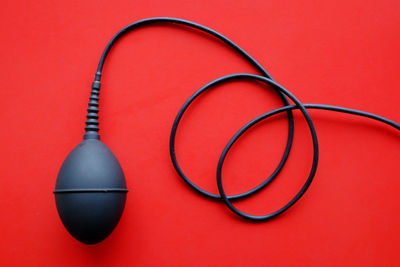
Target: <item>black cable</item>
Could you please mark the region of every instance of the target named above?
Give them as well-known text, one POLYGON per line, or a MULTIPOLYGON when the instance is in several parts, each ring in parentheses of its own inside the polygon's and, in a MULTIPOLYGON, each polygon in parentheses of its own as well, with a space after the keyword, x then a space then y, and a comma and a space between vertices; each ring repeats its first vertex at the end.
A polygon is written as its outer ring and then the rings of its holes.
MULTIPOLYGON (((263 216, 259 216, 249 215, 236 209, 229 200, 223 189, 221 178, 221 170, 225 157, 231 146, 235 142, 236 138, 228 144, 220 158, 217 170, 217 184, 220 195, 225 204, 233 211, 237 214, 248 219, 257 221, 269 219, 280 214, 289 208, 301 198, 301 197, 306 191, 314 178, 318 164, 318 159, 319 155, 318 148, 318 142, 316 132, 312 121, 306 109, 294 95, 284 88, 272 80, 258 75, 243 73, 232 74, 217 79, 209 83, 200 89, 187 100, 183 107, 180 110, 174 122, 171 133, 170 144, 171 158, 176 169, 180 170, 175 157, 174 148, 174 141, 176 132, 179 122, 185 111, 192 101, 205 91, 215 86, 234 80, 250 79, 257 80, 270 85, 275 89, 283 93, 293 101, 301 111, 306 120, 309 127, 313 143, 313 163, 308 177, 304 185, 295 197, 287 204, 276 212, 263 216)), ((273 179, 267 179, 264 183, 269 184, 273 179)), ((246 129, 238 133, 235 136, 242 133, 248 129, 246 129)))
MULTIPOLYGON (((233 212, 242 217, 250 220, 259 221, 264 221, 272 218, 282 213, 296 203, 307 190, 312 181, 316 171, 318 163, 318 143, 312 121, 308 114, 304 112, 307 109, 320 109, 333 111, 351 114, 365 117, 379 121, 391 126, 400 131, 400 124, 378 115, 362 111, 329 105, 317 104, 301 104, 289 91, 273 81, 261 76, 249 74, 235 74, 219 78, 220 82, 226 81, 233 79, 237 76, 242 77, 247 77, 251 79, 255 79, 266 83, 285 93, 296 105, 287 106, 272 110, 259 116, 248 123, 244 126, 233 136, 224 149, 219 160, 217 170, 217 183, 219 192, 223 201, 233 212), (246 131, 259 122, 279 113, 294 109, 300 109, 304 116, 310 129, 312 135, 314 151, 313 161, 309 176, 300 191, 284 206, 276 211, 266 215, 256 216, 258 215, 251 215, 241 211, 232 204, 226 195, 222 183, 222 176, 221 174, 224 161, 231 147, 246 131)), ((205 90, 208 88, 203 88, 199 90, 205 90)))
POLYGON ((273 80, 266 70, 254 59, 245 51, 226 37, 215 31, 199 24, 176 18, 160 17, 158 18, 151 18, 138 21, 127 26, 118 32, 110 41, 106 47, 101 57, 92 87, 92 92, 90 98, 86 126, 85 138, 99 138, 98 131, 98 99, 100 87, 100 81, 105 60, 114 43, 124 34, 142 26, 159 23, 171 23, 178 24, 194 28, 207 33, 219 39, 227 44, 253 65, 263 76, 253 74, 241 73, 228 75, 217 79, 207 84, 194 93, 184 104, 179 111, 174 121, 171 132, 170 139, 170 156, 173 164, 179 176, 194 190, 204 196, 214 199, 220 199, 236 214, 247 219, 255 221, 262 221, 270 219, 282 213, 295 204, 308 189, 315 175, 318 164, 318 159, 319 155, 317 135, 311 117, 306 109, 321 109, 351 114, 365 117, 380 121, 393 127, 400 131, 400 124, 380 116, 362 111, 334 106, 318 104, 303 104, 291 93, 273 80), (179 165, 175 153, 175 138, 179 123, 184 113, 193 101, 205 91, 221 84, 233 80, 256 80, 271 86, 280 96, 285 106, 268 112, 259 116, 248 123, 237 132, 228 143, 221 154, 218 164, 217 171, 217 182, 219 195, 211 193, 197 186, 184 174, 179 165), (288 116, 289 128, 289 132, 286 147, 282 159, 273 173, 263 183, 248 191, 240 194, 229 196, 226 195, 223 187, 221 173, 224 161, 229 150, 239 137, 254 125, 263 120, 269 117, 282 112, 286 112, 288 116), (284 206, 276 211, 266 215, 260 216, 252 215, 242 212, 232 205, 231 200, 241 199, 249 196, 259 191, 270 183, 279 173, 285 164, 290 152, 293 141, 294 124, 292 110, 294 109, 300 109, 309 127, 313 143, 313 162, 307 179, 305 183, 298 193, 284 206), (297 105, 290 105, 287 97, 293 101, 297 105))
MULTIPOLYGON (((254 66, 262 75, 270 79, 273 79, 264 68, 245 51, 229 39, 221 34, 211 29, 196 23, 181 19, 165 17, 157 17, 140 20, 129 25, 120 30, 108 43, 100 59, 94 81, 92 85, 92 91, 90 99, 85 130, 86 129, 85 138, 99 138, 98 133, 99 129, 98 124, 98 103, 101 77, 105 60, 115 42, 125 34, 140 27, 152 24, 167 23, 179 24, 193 28, 209 34, 217 38, 225 43, 254 66)), ((228 197, 232 199, 240 199, 252 195, 263 188, 272 180, 277 176, 285 164, 291 149, 293 141, 294 127, 293 116, 290 110, 287 113, 289 122, 287 144, 282 158, 274 172, 262 183, 256 187, 248 191, 238 195, 228 197)), ((190 180, 183 172, 178 165, 174 153, 171 152, 171 158, 173 159, 174 165, 181 178, 190 186, 199 193, 207 197, 215 199, 220 199, 220 196, 211 193, 199 187, 190 181, 190 180)), ((281 92, 277 91, 285 106, 290 104, 285 96, 281 92)))

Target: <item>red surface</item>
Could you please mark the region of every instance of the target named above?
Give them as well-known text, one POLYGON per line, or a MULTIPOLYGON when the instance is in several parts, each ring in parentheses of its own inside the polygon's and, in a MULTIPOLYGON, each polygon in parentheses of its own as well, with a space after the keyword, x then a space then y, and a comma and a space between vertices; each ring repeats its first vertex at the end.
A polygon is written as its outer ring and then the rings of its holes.
MULTIPOLYGON (((338 105, 377 113, 399 122, 400 6, 398 1, 241 1, 82 1, 3 1, 1 10, 0 120, 3 126, 0 135, 1 156, 0 161, 0 209, 1 219, 0 266, 299 266, 399 266, 400 216, 399 133, 384 125, 366 119, 320 111, 310 111, 316 126, 320 143, 320 163, 315 180, 306 195, 287 213, 267 223, 251 224, 237 218, 221 204, 207 200, 191 191, 176 174, 169 159, 168 142, 171 125, 179 108, 190 95, 202 85, 222 75, 239 72, 256 72, 253 68, 219 42, 193 31, 173 26, 148 27, 130 34, 117 43, 106 62, 101 98, 101 138, 118 157, 124 169, 130 191, 123 217, 113 234, 98 246, 86 246, 76 241, 67 233, 58 217, 52 193, 59 168, 67 154, 82 138, 90 86, 101 52, 113 34, 128 23, 151 16, 172 16, 188 19, 216 29, 240 45, 264 65, 276 80, 293 92, 302 101, 338 105)), ((204 188, 216 193, 215 172, 218 157, 225 144, 238 128, 255 116, 281 105, 277 96, 260 85, 242 82, 225 85, 199 98, 184 117, 177 138, 177 152, 184 171, 204 188)), ((287 122, 283 118, 269 120, 245 135, 230 153, 223 171, 227 192, 240 192, 257 184, 274 169, 281 156, 287 132, 287 122)), ((258 214, 276 209, 288 201, 304 182, 312 158, 310 136, 300 115, 297 120, 293 152, 280 177, 267 189, 253 198, 237 204, 241 209, 258 214)))

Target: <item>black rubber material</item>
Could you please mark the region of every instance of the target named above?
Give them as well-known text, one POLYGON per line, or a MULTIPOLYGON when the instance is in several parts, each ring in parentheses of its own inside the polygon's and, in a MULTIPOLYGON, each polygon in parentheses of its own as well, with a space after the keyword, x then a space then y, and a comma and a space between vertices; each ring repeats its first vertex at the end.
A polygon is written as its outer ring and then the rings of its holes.
MULTIPOLYGON (((316 104, 303 104, 297 106, 295 105, 287 106, 273 110, 259 116, 248 123, 237 132, 228 143, 221 154, 218 164, 217 171, 217 183, 219 192, 224 202, 233 212, 242 217, 250 220, 259 221, 264 221, 272 218, 282 213, 289 208, 305 193, 313 178, 317 167, 315 160, 315 141, 313 136, 314 152, 314 158, 312 168, 309 176, 305 184, 294 198, 287 204, 279 210, 263 216, 251 215, 241 211, 232 204, 226 195, 223 188, 221 174, 224 161, 232 145, 248 130, 253 126, 261 121, 279 113, 300 108, 304 115, 303 108, 310 109, 319 109, 339 112, 362 116, 382 122, 400 131, 400 124, 380 116, 370 113, 357 110, 328 105, 316 104)), ((280 87, 278 85, 271 82, 273 81, 267 81, 272 85, 280 87)), ((315 131, 310 128, 311 132, 315 131)), ((310 124, 306 117, 308 123, 310 124)))
POLYGON ((242 217, 254 221, 262 221, 270 219, 282 213, 295 204, 308 189, 315 175, 318 163, 318 144, 316 132, 311 118, 306 109, 321 109, 352 114, 369 118, 380 121, 400 130, 400 125, 392 121, 377 115, 361 111, 333 106, 318 104, 303 104, 292 94, 287 90, 275 82, 265 69, 245 51, 226 37, 213 30, 199 24, 177 18, 160 17, 141 20, 127 26, 118 32, 110 41, 106 47, 101 57, 92 87, 92 93, 89 104, 87 125, 86 128, 85 139, 99 139, 98 130, 98 99, 100 87, 100 81, 105 60, 114 43, 124 34, 142 26, 161 23, 167 23, 178 24, 194 28, 211 35, 221 40, 232 48, 254 66, 263 76, 243 73, 228 75, 215 80, 209 83, 197 91, 187 100, 179 111, 176 117, 171 131, 170 142, 170 154, 172 162, 179 176, 194 190, 204 196, 214 199, 221 199, 233 212, 242 217), (194 184, 183 172, 178 163, 175 153, 175 138, 179 123, 184 113, 192 102, 202 93, 206 90, 225 82, 239 79, 247 79, 256 80, 269 85, 278 92, 285 106, 266 113, 254 119, 247 124, 236 133, 229 142, 223 151, 218 163, 217 174, 217 184, 220 195, 210 193, 194 184), (252 189, 246 192, 237 195, 227 196, 223 188, 221 173, 224 161, 229 150, 242 134, 257 123, 269 117, 282 112, 286 112, 288 116, 289 128, 287 143, 282 159, 275 170, 264 182, 252 189), (259 191, 270 183, 279 173, 285 164, 290 152, 293 141, 293 135, 294 127, 292 109, 300 109, 309 127, 313 142, 313 161, 309 175, 305 183, 298 193, 286 205, 272 213, 262 216, 250 215, 239 210, 232 205, 231 200, 237 200, 251 195, 259 191), (286 97, 287 96, 297 105, 291 105, 286 97))
MULTIPOLYGON (((194 100, 204 92, 209 89, 222 83, 231 80, 249 79, 249 74, 232 74, 215 80, 207 84, 201 88, 190 97, 184 104, 179 111, 174 121, 171 132, 170 137, 170 142, 169 146, 170 150, 170 157, 172 161, 174 167, 177 172, 182 179, 192 188, 197 192, 203 195, 213 199, 221 199, 220 195, 214 194, 207 191, 201 188, 191 181, 185 174, 181 168, 177 160, 175 150, 175 141, 177 129, 180 122, 185 112, 194 100)), ((284 165, 286 160, 288 156, 289 150, 285 150, 285 151, 281 160, 274 172, 265 180, 257 186, 243 193, 238 194, 229 196, 226 198, 233 200, 238 200, 249 196, 259 191, 269 184, 279 173, 284 165)), ((254 77, 261 77, 263 76, 258 76, 254 75, 254 77)), ((290 144, 292 143, 292 139, 290 139, 290 144)), ((272 80, 264 77, 265 79, 272 80)))
POLYGON ((114 229, 118 223, 123 212, 126 200, 126 194, 128 190, 126 186, 125 176, 118 160, 109 148, 99 140, 94 138, 84 140, 75 147, 69 154, 63 163, 59 171, 54 192, 58 213, 64 225, 73 237, 80 241, 87 244, 94 244, 99 242, 106 238, 114 229))
MULTIPOLYGON (((264 221, 272 218, 282 213, 296 203, 307 190, 315 175, 318 163, 318 143, 316 133, 311 119, 308 113, 305 109, 320 109, 346 113, 361 116, 376 120, 384 123, 400 131, 400 124, 380 116, 370 113, 357 110, 328 105, 316 104, 301 104, 289 91, 270 79, 257 75, 243 73, 241 74, 234 74, 225 76, 211 82, 201 88, 192 95, 184 104, 179 111, 173 124, 170 140, 170 153, 172 161, 182 178, 183 174, 177 162, 175 154, 175 139, 177 130, 181 119, 185 112, 193 101, 204 92, 214 87, 233 80, 254 79, 265 83, 280 91, 290 98, 296 105, 285 106, 268 112, 259 116, 248 123, 237 132, 228 143, 221 154, 218 164, 217 171, 217 182, 219 193, 224 203, 236 214, 244 218, 255 221, 264 221), (314 152, 313 161, 309 175, 305 183, 298 193, 284 206, 276 211, 269 214, 260 216, 247 214, 237 209, 230 201, 235 200, 237 195, 231 196, 227 196, 223 188, 221 174, 224 161, 232 145, 248 130, 257 123, 274 115, 293 109, 300 109, 308 123, 313 141, 314 152)), ((185 181, 192 187, 198 187, 185 176, 185 181)), ((263 182, 263 186, 268 184, 273 180, 270 178, 263 182)), ((257 187, 253 190, 257 191, 257 187)))
MULTIPOLYGON (((229 208, 237 214, 248 219, 255 220, 266 220, 276 216, 283 212, 297 202, 306 191, 314 178, 318 164, 318 158, 319 154, 318 149, 318 142, 316 132, 312 121, 306 109, 296 97, 287 90, 272 80, 258 75, 240 73, 225 76, 211 82, 197 91, 197 92, 188 99, 179 112, 174 122, 171 133, 170 145, 171 157, 176 169, 180 170, 175 157, 174 148, 174 141, 176 132, 179 122, 185 111, 192 101, 205 91, 213 87, 229 81, 243 79, 250 79, 257 80, 270 85, 275 89, 286 95, 288 97, 298 106, 306 120, 310 130, 313 142, 313 163, 308 177, 304 185, 295 197, 287 204, 276 212, 263 216, 259 216, 249 215, 238 210, 232 205, 224 191, 221 179, 221 171, 223 162, 227 152, 233 143, 233 141, 228 144, 220 158, 217 170, 217 183, 219 192, 222 199, 229 208)), ((273 180, 270 178, 264 181, 264 186, 273 180)))
MULTIPOLYGON (((225 43, 250 63, 264 76, 272 80, 272 78, 266 70, 253 58, 245 51, 229 39, 221 34, 211 29, 196 23, 181 19, 165 17, 155 17, 141 20, 133 23, 123 28, 110 40, 102 54, 101 58, 99 62, 92 88, 92 92, 91 100, 89 103, 89 112, 86 129, 85 138, 98 138, 97 131, 99 130, 98 125, 98 121, 93 119, 94 115, 93 112, 97 113, 98 109, 97 106, 90 107, 92 102, 94 106, 99 104, 93 101, 92 99, 97 100, 104 63, 114 43, 125 34, 140 27, 152 24, 169 23, 182 25, 196 29, 209 34, 217 38, 225 43)), ((250 196, 263 188, 278 175, 285 164, 291 149, 293 141, 294 127, 293 116, 290 110, 287 112, 289 125, 288 130, 287 144, 282 158, 274 172, 262 183, 249 191, 233 196, 227 196, 231 199, 239 199, 250 196)), ((190 181, 190 180, 184 173, 179 166, 176 159, 174 151, 170 146, 171 159, 177 172, 184 181, 197 192, 207 197, 215 199, 220 199, 220 196, 209 192, 199 187, 190 181)), ((278 91, 278 93, 282 100, 284 105, 288 105, 290 104, 284 95, 278 91)))

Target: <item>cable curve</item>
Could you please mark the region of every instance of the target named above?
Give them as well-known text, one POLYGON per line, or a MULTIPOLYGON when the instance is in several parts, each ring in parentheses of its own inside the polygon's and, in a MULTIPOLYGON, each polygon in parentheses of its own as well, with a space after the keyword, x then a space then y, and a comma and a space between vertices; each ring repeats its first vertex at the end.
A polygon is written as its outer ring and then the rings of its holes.
MULTIPOLYGON (((111 49, 117 40, 127 33, 135 29, 152 24, 166 23, 183 25, 192 28, 196 29, 209 34, 215 37, 225 43, 250 63, 264 76, 270 79, 273 79, 266 70, 253 58, 244 50, 228 38, 217 32, 209 28, 196 23, 181 19, 165 17, 155 17, 141 20, 128 25, 115 34, 109 42, 104 50, 100 59, 93 83, 89 104, 84 137, 86 139, 94 138, 99 140, 98 113, 99 112, 98 105, 99 95, 101 83, 102 72, 105 61, 111 49)), ((293 115, 291 111, 287 111, 288 121, 288 132, 287 143, 282 158, 277 167, 267 179, 259 185, 252 189, 239 195, 229 196, 229 198, 236 199, 240 199, 251 195, 257 192, 263 188, 278 175, 285 164, 289 155, 293 143, 294 127, 293 115)), ((190 181, 176 163, 174 165, 177 171, 183 180, 196 191, 204 196, 214 199, 220 199, 220 196, 211 193, 199 187, 190 181)), ((284 94, 277 91, 285 106, 290 104, 284 94)))
POLYGON ((388 125, 400 131, 400 124, 378 115, 353 109, 321 104, 303 104, 289 91, 277 83, 261 65, 245 51, 229 39, 221 34, 211 29, 196 23, 182 19, 166 17, 157 17, 140 20, 128 25, 119 31, 108 43, 101 56, 92 86, 91 95, 89 99, 89 104, 84 139, 99 139, 98 114, 98 104, 103 66, 108 55, 114 43, 125 34, 133 30, 146 25, 162 23, 178 24, 193 28, 209 34, 219 39, 230 47, 255 67, 255 68, 261 75, 242 73, 227 75, 210 82, 195 92, 183 105, 180 109, 174 121, 171 131, 169 147, 171 160, 175 169, 180 177, 194 190, 198 193, 206 197, 217 200, 221 200, 231 211, 240 216, 251 221, 264 221, 275 217, 284 212, 296 203, 304 194, 308 189, 315 175, 317 169, 319 153, 317 135, 316 131, 307 109, 320 109, 350 114, 364 117, 379 121, 388 125), (192 182, 183 172, 178 163, 175 152, 175 139, 177 130, 181 119, 184 113, 193 101, 205 91, 209 89, 233 80, 256 80, 268 85, 278 93, 284 105, 283 107, 275 109, 263 114, 252 120, 245 125, 231 138, 221 154, 218 164, 216 176, 219 195, 211 193, 201 188, 192 182), (277 167, 270 176, 257 186, 246 192, 239 194, 227 196, 222 185, 222 177, 221 173, 224 161, 232 145, 249 129, 264 119, 286 111, 288 120, 288 133, 287 143, 282 158, 277 167), (251 196, 267 186, 271 181, 277 177, 285 164, 289 155, 293 143, 294 125, 292 110, 300 109, 308 125, 312 139, 313 145, 313 160, 308 177, 299 192, 285 205, 279 209, 271 213, 264 215, 254 215, 248 214, 234 207, 231 201, 245 198, 251 196), (293 101, 296 105, 290 105, 288 98, 293 101))

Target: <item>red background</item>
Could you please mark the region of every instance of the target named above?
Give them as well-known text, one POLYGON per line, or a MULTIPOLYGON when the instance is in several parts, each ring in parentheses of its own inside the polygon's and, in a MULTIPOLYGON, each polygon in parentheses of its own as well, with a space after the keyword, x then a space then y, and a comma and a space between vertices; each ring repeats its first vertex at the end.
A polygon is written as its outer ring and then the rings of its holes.
MULTIPOLYGON (((250 65, 221 43, 198 32, 175 26, 151 26, 129 33, 115 45, 104 68, 100 118, 102 140, 116 154, 124 169, 129 189, 125 211, 117 228, 104 242, 94 246, 83 245, 69 236, 58 217, 52 192, 58 170, 67 154, 82 138, 90 85, 101 53, 109 39, 122 27, 139 19, 156 16, 174 16, 198 22, 219 31, 240 45, 266 67, 273 77, 305 103, 323 103, 359 109, 379 114, 399 122, 400 6, 398 1, 244 1, 6 1, 1 6, 0 120, 3 127, 0 133, 1 156, 0 161, 0 209, 1 219, 0 266, 311 266, 399 266, 400 183, 398 168, 400 156, 399 134, 391 128, 367 119, 323 111, 310 111, 316 126, 320 143, 320 163, 315 180, 304 197, 284 215, 266 223, 252 224, 239 219, 220 203, 209 201, 191 191, 176 174, 169 159, 168 142, 171 125, 178 110, 187 98, 202 85, 222 75, 239 72, 256 72, 250 65)), ((177 153, 184 170, 197 184, 216 193, 215 171, 218 158, 224 146, 237 129, 254 117, 282 104, 275 93, 258 84, 236 82, 219 87, 199 98, 184 117, 177 138, 177 153)), ((228 156, 223 172, 227 193, 241 192, 261 182, 275 167, 280 158, 287 137, 287 121, 281 116, 261 124, 242 138, 228 156)), ((236 205, 246 211, 259 214, 274 210, 287 202, 304 182, 312 158, 310 137, 303 119, 296 112, 296 127, 293 151, 280 177, 263 192, 236 205)))

